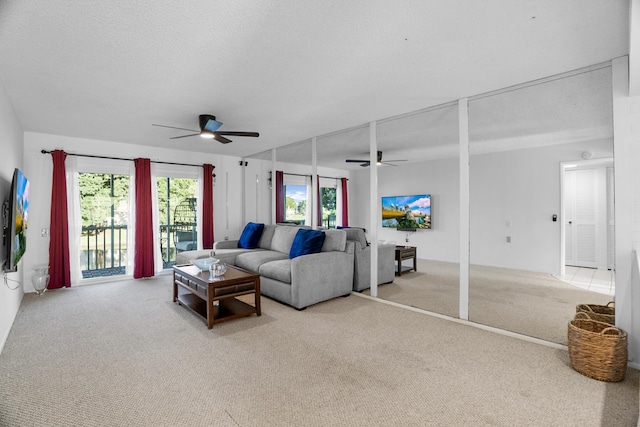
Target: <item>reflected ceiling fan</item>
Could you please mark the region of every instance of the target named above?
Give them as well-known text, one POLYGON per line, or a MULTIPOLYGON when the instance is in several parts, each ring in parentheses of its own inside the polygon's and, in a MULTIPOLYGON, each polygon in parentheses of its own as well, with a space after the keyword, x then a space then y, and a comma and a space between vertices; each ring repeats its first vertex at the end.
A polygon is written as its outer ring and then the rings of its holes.
MULTIPOLYGON (((408 161, 405 159, 406 160, 395 159, 397 160, 392 160, 382 161, 382 151, 377 151, 377 165, 379 165, 383 164, 393 166, 398 166, 390 162, 399 162, 408 161)), ((347 163, 360 163, 360 166, 365 167, 371 166, 370 165, 370 160, 347 159, 344 161, 347 163)))
POLYGON ((203 138, 210 139, 214 139, 224 144, 232 142, 233 141, 224 136, 256 137, 260 137, 258 132, 228 131, 221 131, 217 130, 222 126, 223 123, 216 120, 215 116, 205 114, 199 116, 199 120, 200 130, 195 130, 156 124, 152 124, 152 126, 164 127, 166 128, 184 130, 186 131, 197 132, 192 134, 177 136, 168 139, 177 139, 187 137, 195 136, 199 135, 203 138))

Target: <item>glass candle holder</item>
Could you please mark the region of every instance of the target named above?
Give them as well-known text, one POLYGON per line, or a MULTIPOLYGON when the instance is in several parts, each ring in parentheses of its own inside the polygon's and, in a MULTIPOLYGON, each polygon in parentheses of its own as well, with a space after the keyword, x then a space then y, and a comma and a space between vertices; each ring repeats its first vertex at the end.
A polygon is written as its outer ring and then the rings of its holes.
POLYGON ((224 262, 220 262, 211 266, 210 270, 210 274, 211 278, 219 278, 223 277, 227 270, 227 266, 224 262))

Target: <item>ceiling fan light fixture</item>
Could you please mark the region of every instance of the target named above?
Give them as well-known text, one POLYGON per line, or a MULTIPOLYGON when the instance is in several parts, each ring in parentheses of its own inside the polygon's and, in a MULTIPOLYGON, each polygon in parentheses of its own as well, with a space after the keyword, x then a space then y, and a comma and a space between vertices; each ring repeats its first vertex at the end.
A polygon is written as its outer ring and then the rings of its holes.
POLYGON ((166 128, 183 130, 186 131, 195 132, 190 134, 170 137, 171 140, 195 136, 199 136, 204 139, 214 139, 221 143, 226 144, 233 142, 224 136, 253 137, 259 137, 259 132, 235 131, 217 131, 224 124, 216 120, 214 116, 206 114, 207 115, 199 115, 199 121, 200 129, 198 130, 155 124, 151 124, 154 126, 158 126, 166 128))
POLYGON ((206 129, 203 129, 200 134, 201 137, 207 139, 213 139, 215 135, 214 136, 214 132, 206 129))
POLYGON ((221 127, 223 123, 216 120, 215 116, 206 114, 199 116, 199 122, 201 130, 207 130, 211 132, 215 132, 217 130, 221 127))
MULTIPOLYGON (((402 162, 408 160, 395 159, 397 160, 388 160, 384 162, 382 160, 382 151, 377 151, 377 156, 375 164, 378 166, 383 165, 397 166, 391 162, 402 162)), ((346 159, 345 162, 348 163, 359 163, 361 167, 368 167, 373 163, 369 160, 351 159, 346 159)))

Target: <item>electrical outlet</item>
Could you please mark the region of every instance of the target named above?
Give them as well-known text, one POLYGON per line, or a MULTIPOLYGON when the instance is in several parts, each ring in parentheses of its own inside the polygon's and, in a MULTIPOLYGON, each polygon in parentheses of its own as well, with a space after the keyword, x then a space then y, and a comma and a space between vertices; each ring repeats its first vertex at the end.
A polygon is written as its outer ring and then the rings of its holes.
POLYGON ((511 236, 507 236, 506 238, 506 242, 509 243, 511 243, 511 236))
POLYGON ((42 228, 41 231, 41 237, 49 237, 49 229, 47 228, 42 228))
POLYGON ((224 238, 225 241, 228 241, 229 239, 228 235, 227 237, 226 235, 224 238))

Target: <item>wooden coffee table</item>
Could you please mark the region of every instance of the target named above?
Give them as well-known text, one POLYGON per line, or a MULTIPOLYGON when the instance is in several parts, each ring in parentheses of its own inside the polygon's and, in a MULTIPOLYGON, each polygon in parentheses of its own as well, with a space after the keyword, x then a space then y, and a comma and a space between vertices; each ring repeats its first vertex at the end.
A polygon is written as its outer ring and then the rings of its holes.
POLYGON ((210 330, 216 322, 217 323, 254 314, 261 316, 260 299, 260 276, 240 268, 229 265, 226 273, 221 278, 211 279, 208 271, 202 272, 196 265, 182 265, 173 267, 173 301, 187 308, 204 320, 210 330), (253 306, 237 299, 238 296, 254 294, 254 302, 253 306))

